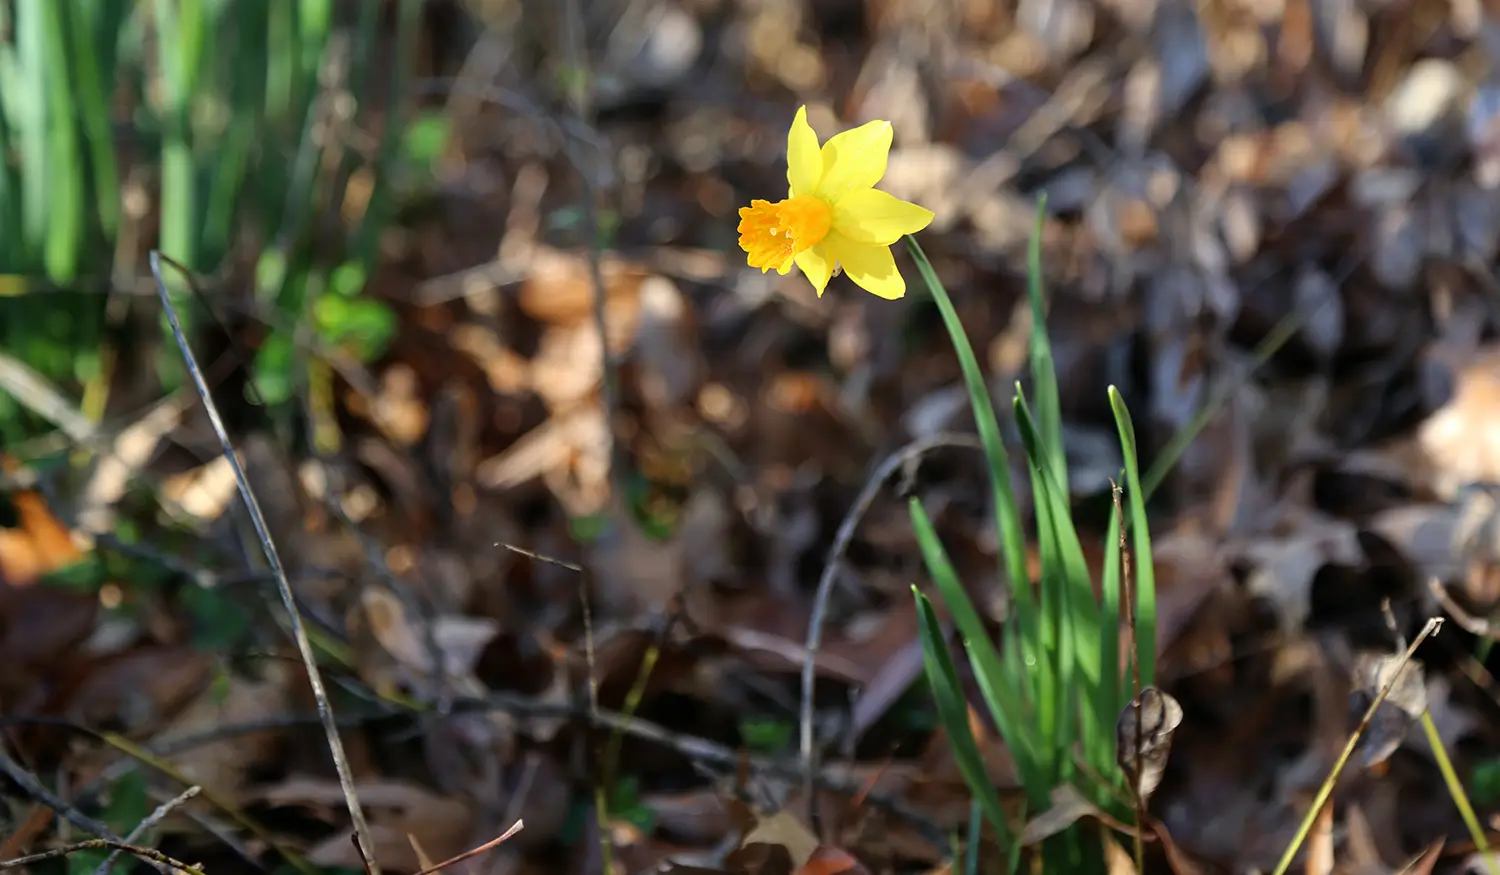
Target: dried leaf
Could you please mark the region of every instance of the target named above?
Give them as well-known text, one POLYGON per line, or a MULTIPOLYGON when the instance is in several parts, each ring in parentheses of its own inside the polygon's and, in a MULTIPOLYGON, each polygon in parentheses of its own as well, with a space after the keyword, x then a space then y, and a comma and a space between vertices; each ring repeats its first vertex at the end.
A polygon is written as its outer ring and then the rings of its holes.
POLYGON ((778 846, 786 849, 792 863, 792 871, 801 870, 812 859, 820 844, 817 838, 795 817, 788 811, 782 810, 761 819, 742 839, 739 846, 742 852, 757 844, 778 846))
POLYGON ((824 845, 820 845, 801 868, 797 870, 797 875, 841 875, 845 873, 852 875, 870 875, 869 870, 855 858, 844 851, 824 845))
MULTIPOLYGON (((270 660, 258 671, 259 679, 231 674, 225 692, 210 687, 162 731, 161 736, 171 738, 209 732, 223 726, 253 724, 285 714, 291 709, 289 690, 295 676, 285 663, 270 660)), ((172 756, 172 761, 187 781, 204 788, 206 795, 237 805, 247 772, 259 766, 273 751, 277 733, 268 731, 234 736, 195 746, 172 756)))
POLYGON ((1031 818, 1025 826, 1021 840, 1024 845, 1032 845, 1058 834, 1070 827, 1082 818, 1099 816, 1100 812, 1097 806, 1086 798, 1071 784, 1061 784, 1054 788, 1050 795, 1050 805, 1048 809, 1031 818))
POLYGON ((70 529, 54 516, 40 493, 30 489, 17 491, 9 497, 20 523, 16 528, 0 528, 0 585, 7 584, 14 587, 29 586, 38 578, 72 564, 82 558, 82 550, 75 544, 70 529))
POLYGON ((371 585, 361 592, 361 599, 373 634, 385 650, 418 677, 430 675, 439 670, 446 677, 460 678, 469 675, 481 652, 500 630, 498 624, 491 619, 450 615, 431 619, 431 641, 441 660, 441 667, 436 663, 428 643, 427 623, 409 617, 402 602, 387 589, 371 585))
POLYGON ((1142 689, 1121 712, 1116 725, 1116 759, 1140 800, 1147 800, 1161 782, 1169 756, 1173 735, 1183 720, 1183 710, 1175 698, 1152 685, 1142 689))
POLYGON ((1401 744, 1407 732, 1427 707, 1426 694, 1421 664, 1414 660, 1407 660, 1404 653, 1381 653, 1361 652, 1356 656, 1353 689, 1350 696, 1349 709, 1351 727, 1356 726, 1377 696, 1394 679, 1390 692, 1377 709, 1359 742, 1365 765, 1370 768, 1384 762, 1401 744))
MULTIPOLYGON (((399 781, 360 781, 355 788, 368 814, 374 846, 371 853, 381 868, 412 873, 422 868, 414 844, 436 859, 446 860, 467 850, 474 824, 472 810, 457 799, 437 795, 413 784, 399 781)), ((261 796, 272 805, 304 805, 326 812, 327 816, 342 818, 343 794, 338 782, 296 776, 264 790, 261 796)), ((362 868, 351 839, 352 829, 340 829, 308 851, 307 859, 316 865, 362 868)))

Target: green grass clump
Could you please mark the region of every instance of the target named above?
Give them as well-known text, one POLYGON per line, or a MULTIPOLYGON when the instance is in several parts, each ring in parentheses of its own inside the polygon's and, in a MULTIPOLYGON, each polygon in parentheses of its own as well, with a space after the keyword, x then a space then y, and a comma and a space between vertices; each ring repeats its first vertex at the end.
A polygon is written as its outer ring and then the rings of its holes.
MULTIPOLYGON (((1130 820, 1125 777, 1116 763, 1115 723, 1136 685, 1154 683, 1156 627, 1153 568, 1132 420, 1117 390, 1108 389, 1125 460, 1121 483, 1132 542, 1135 605, 1125 616, 1133 620, 1139 673, 1122 672, 1120 641, 1124 587, 1120 538, 1108 536, 1098 597, 1071 516, 1056 376, 1046 327, 1040 263, 1042 202, 1029 248, 1028 289, 1033 315, 1030 364, 1034 402, 1018 386, 1013 405, 1030 473, 1042 574, 1034 589, 1027 570, 1027 539, 1010 474, 1010 464, 983 375, 951 301, 918 245, 907 238, 918 267, 939 308, 958 355, 990 472, 1004 577, 1011 582, 1012 602, 997 645, 963 588, 921 503, 912 498, 910 512, 925 561, 941 599, 954 619, 985 703, 1015 763, 1026 801, 1021 817, 1007 810, 987 775, 969 725, 964 694, 929 596, 916 592, 927 676, 958 764, 988 824, 1007 851, 1009 872, 1020 862, 1020 834, 1025 817, 1048 809, 1053 789, 1069 783, 1102 808, 1130 820)), ((1093 871, 1103 867, 1097 844, 1077 826, 1043 844, 1044 871, 1093 871)), ((1111 533, 1119 531, 1119 519, 1112 518, 1111 533)))
MULTIPOLYGON (((124 313, 101 292, 121 290, 146 278, 144 251, 154 242, 164 255, 211 279, 205 289, 243 300, 242 289, 253 289, 255 314, 271 329, 254 365, 263 395, 271 404, 291 397, 298 358, 310 350, 368 358, 381 352, 395 326, 389 310, 362 294, 378 253, 378 237, 391 218, 392 191, 445 137, 445 123, 410 123, 410 83, 421 0, 400 0, 391 21, 382 21, 382 4, 265 0, 9 0, 0 11, 0 229, 0 345, 50 380, 86 386, 85 414, 98 418, 114 358, 99 355, 124 313)), ((170 385, 180 370, 169 344, 155 362, 170 385)), ((0 408, 0 425, 18 413, 0 408)))

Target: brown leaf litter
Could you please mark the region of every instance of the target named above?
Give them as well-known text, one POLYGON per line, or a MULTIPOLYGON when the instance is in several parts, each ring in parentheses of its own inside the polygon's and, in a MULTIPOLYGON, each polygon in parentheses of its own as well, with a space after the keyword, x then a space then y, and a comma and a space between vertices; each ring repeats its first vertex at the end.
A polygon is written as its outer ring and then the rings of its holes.
MULTIPOLYGON (((1091 568, 1102 562, 1107 485, 1121 465, 1103 388, 1115 384, 1131 406, 1147 465, 1209 402, 1222 401, 1153 503, 1161 687, 1183 710, 1150 810, 1173 848, 1152 847, 1148 871, 1241 871, 1275 864, 1342 743, 1355 669, 1392 647, 1379 607, 1388 598, 1405 635, 1450 603, 1485 621, 1500 600, 1493 483, 1500 480, 1494 263, 1500 258, 1494 25, 1483 3, 1135 0, 728 0, 589 4, 583 26, 599 113, 591 125, 552 115, 564 25, 548 4, 483 4, 472 57, 433 35, 422 75, 451 83, 454 133, 436 209, 392 232, 370 290, 397 309, 400 331, 385 357, 336 381, 343 453, 302 459, 256 426, 236 438, 306 613, 323 639, 385 867, 404 872, 475 846, 524 813, 527 829, 483 858, 503 871, 597 871, 602 861, 563 827, 589 807, 609 735, 588 714, 627 709, 657 733, 622 740, 620 773, 635 781, 609 814, 628 873, 665 865, 719 872, 936 871, 949 849, 929 834, 962 827, 969 805, 942 734, 925 725, 909 586, 926 580, 905 515, 905 496, 923 499, 977 604, 993 619, 1005 610, 982 460, 969 450, 929 454, 869 506, 837 572, 819 652, 805 649, 812 599, 830 541, 875 464, 912 439, 973 428, 950 343, 922 296, 877 303, 838 283, 817 299, 797 280, 745 269, 733 246, 734 206, 782 186, 785 121, 801 102, 820 131, 887 117, 896 134, 884 187, 939 213, 923 241, 1004 401, 1026 366, 1023 256, 1037 194, 1049 196, 1042 245, 1075 501, 1091 568), (820 791, 819 806, 845 814, 831 836, 802 836, 800 780, 774 768, 777 728, 795 724, 798 673, 810 658, 818 671, 817 733, 850 781, 820 791), (687 738, 744 753, 756 766, 746 787, 695 756, 687 738), (735 792, 761 796, 785 813, 742 824, 729 814, 735 792), (606 331, 596 328, 590 247, 599 248, 606 331), (592 233, 577 208, 586 195, 600 204, 592 233), (1279 330, 1289 338, 1269 356, 1255 348, 1279 330), (606 357, 617 408, 602 407, 606 357)), ((0 527, 0 711, 116 728, 143 744, 311 711, 268 599, 241 585, 257 643, 244 653, 205 655, 188 645, 196 621, 178 585, 157 597, 133 579, 110 584, 140 615, 36 581, 82 556, 65 508, 13 490, 14 520, 0 527)), ((1396 732, 1385 772, 1344 779, 1304 861, 1311 872, 1421 871, 1471 852, 1421 739, 1396 732)), ((354 862, 316 729, 295 722, 211 739, 170 756, 180 772, 257 817, 309 819, 280 838, 323 863, 354 862)), ((220 574, 246 542, 227 469, 195 416, 184 415, 129 466, 220 574)), ((1421 694, 1463 774, 1500 748, 1471 635, 1451 627, 1421 649, 1421 694)), ((49 765, 85 762, 51 733, 11 739, 49 765)), ((999 783, 1010 780, 1004 748, 978 720, 999 783)), ((123 513, 116 472, 98 508, 123 513)))

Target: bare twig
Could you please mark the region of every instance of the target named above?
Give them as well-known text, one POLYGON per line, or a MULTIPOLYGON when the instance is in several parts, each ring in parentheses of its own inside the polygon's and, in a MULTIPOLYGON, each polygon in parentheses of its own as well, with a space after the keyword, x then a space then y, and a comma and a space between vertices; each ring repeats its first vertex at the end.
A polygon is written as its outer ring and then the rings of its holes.
MULTIPOLYGON (((605 439, 608 443, 610 508, 624 508, 622 453, 615 432, 618 397, 615 360, 611 353, 606 314, 607 291, 602 271, 601 240, 594 166, 583 161, 573 137, 564 134, 563 149, 579 177, 589 271, 594 294, 593 318, 600 345, 600 392, 605 439)), ((565 0, 560 5, 564 31, 563 47, 569 74, 577 84, 568 96, 575 117, 580 127, 591 128, 590 82, 582 11, 577 0, 565 0)), ((594 791, 599 825, 598 840, 605 872, 612 871, 612 843, 607 825, 608 786, 613 768, 606 754, 603 774, 594 791)), ((588 589, 586 585, 579 587, 584 616, 588 667, 590 709, 596 719, 598 710, 598 684, 594 661, 594 639, 588 589)), ((628 514, 616 513, 611 517, 628 521, 628 514)))
POLYGON ((1386 700, 1422 642, 1439 630, 1443 622, 1442 618, 1434 617, 1428 619, 1422 630, 1399 657, 1399 665, 1369 704, 1358 725, 1348 738, 1345 746, 1319 790, 1305 816, 1294 839, 1286 848, 1274 871, 1275 875, 1284 875, 1309 832, 1322 807, 1326 805, 1339 775, 1380 706, 1386 700))
POLYGON ((293 636, 306 671, 350 815, 355 834, 361 846, 359 850, 372 875, 381 875, 377 864, 370 856, 373 846, 370 830, 356 794, 352 772, 345 754, 332 709, 302 617, 265 519, 246 475, 231 444, 216 405, 183 330, 163 277, 161 267, 163 262, 170 264, 192 284, 192 273, 187 269, 154 249, 149 256, 150 269, 156 282, 159 297, 190 376, 203 403, 222 450, 235 476, 238 488, 275 579, 292 628, 293 636))
POLYGON ((107 849, 126 852, 136 856, 166 875, 175 875, 174 871, 196 875, 207 875, 202 869, 177 860, 155 849, 132 844, 115 839, 105 839, 101 838, 84 841, 26 856, 0 862, 0 871, 24 867, 47 860, 65 856, 82 850, 107 849))
POLYGON ((1457 604, 1437 577, 1430 577, 1428 581, 1429 590, 1437 602, 1462 629, 1481 638, 1500 641, 1500 627, 1488 619, 1474 616, 1457 604))
MULTIPOLYGON (((122 838, 115 834, 109 826, 87 816, 47 789, 33 775, 14 760, 0 746, 0 771, 21 787, 26 794, 51 809, 70 823, 82 830, 100 837, 111 846, 119 845, 133 851, 122 838)), ((0 863, 0 869, 12 868, 35 861, 36 855, 0 863)), ((147 855, 144 859, 152 862, 153 867, 166 875, 170 875, 170 866, 175 864, 163 862, 147 855)), ((40 856, 41 860, 59 855, 54 851, 40 856)), ((79 848, 58 849, 65 853, 79 848)), ((104 846, 85 843, 83 846, 96 847, 104 846)))
POLYGON ((520 831, 523 827, 523 820, 516 820, 512 826, 499 836, 479 846, 426 869, 419 871, 414 875, 431 875, 455 864, 471 858, 503 843, 520 831))
POLYGON ((76 443, 88 443, 95 435, 96 427, 76 406, 42 376, 23 362, 0 351, 0 387, 14 398, 24 407, 55 425, 76 443))
POLYGON ((813 782, 818 771, 814 758, 813 719, 817 653, 821 644, 828 603, 845 553, 863 517, 878 496, 885 483, 894 473, 935 449, 946 447, 981 448, 976 437, 952 433, 938 433, 914 441, 892 453, 876 467, 842 521, 828 552, 815 594, 805 646, 801 680, 800 753, 813 832, 818 833, 818 814, 813 782))
MULTIPOLYGON (((182 805, 201 792, 201 786, 194 785, 161 805, 143 820, 125 837, 125 841, 132 845, 139 841, 146 831, 156 826, 174 809, 182 805)), ((106 875, 124 848, 115 848, 95 870, 94 875, 106 875)))
POLYGON ((535 552, 512 544, 496 541, 495 546, 501 547, 507 550, 521 555, 536 561, 554 565, 576 573, 582 574, 584 570, 581 566, 535 552))
MULTIPOLYGON (((741 751, 712 740, 670 730, 651 721, 601 708, 596 710, 590 702, 558 703, 497 691, 481 699, 467 698, 454 701, 451 714, 496 710, 522 718, 562 718, 579 721, 672 750, 690 761, 721 769, 737 769, 744 765, 754 773, 801 781, 805 773, 798 762, 782 758, 753 756, 746 758, 741 751)), ((149 749, 158 756, 171 756, 226 739, 273 730, 316 723, 320 718, 313 714, 287 714, 254 721, 225 725, 156 742, 149 749)), ((928 818, 892 796, 875 792, 865 792, 863 798, 874 806, 916 827, 935 847, 947 848, 948 835, 928 818)), ((840 793, 859 793, 866 789, 855 780, 821 771, 812 777, 816 787, 840 793)), ((350 726, 391 715, 345 719, 340 723, 350 726)), ((11 718, 13 723, 28 723, 33 721, 11 718)))

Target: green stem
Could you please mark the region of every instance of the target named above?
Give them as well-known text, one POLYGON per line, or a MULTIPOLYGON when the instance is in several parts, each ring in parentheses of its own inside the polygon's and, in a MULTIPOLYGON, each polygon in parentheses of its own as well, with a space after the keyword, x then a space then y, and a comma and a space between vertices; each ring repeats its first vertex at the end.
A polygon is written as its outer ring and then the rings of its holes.
POLYGON ((1500 875, 1500 866, 1491 853, 1485 832, 1480 823, 1449 757, 1429 711, 1423 711, 1421 721, 1435 760, 1443 777, 1448 790, 1477 848, 1483 855, 1488 871, 1493 875, 1500 875))

